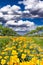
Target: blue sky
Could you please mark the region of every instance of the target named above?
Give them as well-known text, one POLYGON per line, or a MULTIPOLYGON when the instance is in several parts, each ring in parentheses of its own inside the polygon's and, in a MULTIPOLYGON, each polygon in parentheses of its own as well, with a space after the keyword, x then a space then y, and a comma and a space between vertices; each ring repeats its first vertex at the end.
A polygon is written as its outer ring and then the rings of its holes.
POLYGON ((18 1, 22 1, 24 0, 0 0, 0 4, 3 6, 4 5, 8 5, 7 4, 13 5, 18 3, 18 1), (2 5, 2 4, 3 4, 3 5, 2 5))
POLYGON ((9 4, 10 5, 15 5, 13 4, 21 6, 22 8, 23 4, 21 5, 18 4, 19 1, 24 1, 22 0, 0 0, 0 7, 2 7, 9 4))
POLYGON ((17 28, 16 29, 14 28, 15 31, 21 31, 22 30, 22 31, 27 31, 27 30, 29 31, 29 30, 34 29, 36 26, 40 26, 43 25, 43 0, 0 0, 0 24, 4 24, 5 26, 14 25, 15 28, 17 26, 18 28, 17 28), (24 28, 20 27, 23 26, 24 28), (17 21, 16 23, 15 21, 17 21), (23 26, 23 25, 25 25, 23 26), (25 27, 24 26, 25 26, 25 27), (26 28, 27 27, 27 28, 26 28))
POLYGON ((24 10, 24 5, 22 4, 18 4, 19 1, 24 1, 22 0, 0 0, 0 8, 7 5, 11 5, 11 6, 15 4, 15 5, 19 5, 22 9, 20 10, 24 10))

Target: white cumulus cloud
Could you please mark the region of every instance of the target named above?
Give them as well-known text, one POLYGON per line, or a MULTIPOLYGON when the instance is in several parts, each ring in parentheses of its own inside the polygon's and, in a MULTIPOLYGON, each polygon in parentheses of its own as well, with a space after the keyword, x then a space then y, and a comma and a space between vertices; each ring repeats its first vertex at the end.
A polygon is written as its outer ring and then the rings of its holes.
POLYGON ((11 6, 9 5, 5 6, 0 9, 1 12, 8 12, 11 6))
POLYGON ((0 18, 6 20, 19 20, 19 19, 21 16, 22 12, 20 6, 15 5, 11 6, 12 5, 5 5, 7 6, 2 6, 4 7, 0 8, 0 18))
POLYGON ((0 18, 3 17, 3 13, 1 11, 0 14, 0 18))
POLYGON ((13 21, 15 20, 9 20, 11 21, 6 21, 8 22, 4 25, 8 26, 12 26, 15 31, 29 31, 33 29, 35 29, 35 25, 34 22, 33 22, 26 20, 27 21, 20 20, 17 22, 13 21))
MULTIPOLYGON (((31 13, 29 14, 28 12, 28 15, 26 11, 26 15, 23 17, 28 16, 28 18, 31 17, 43 17, 43 1, 39 0, 22 0, 24 1, 20 1, 19 4, 23 3, 25 6, 24 8, 26 9, 23 11, 27 10, 31 13)), ((24 13, 23 12, 23 14, 24 14, 24 13)))

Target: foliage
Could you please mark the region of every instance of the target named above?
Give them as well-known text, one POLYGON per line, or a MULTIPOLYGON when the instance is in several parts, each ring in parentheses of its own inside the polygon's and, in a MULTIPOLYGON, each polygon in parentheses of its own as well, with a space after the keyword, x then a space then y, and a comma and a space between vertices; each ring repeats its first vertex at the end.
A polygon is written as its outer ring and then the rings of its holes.
POLYGON ((24 35, 25 36, 43 36, 43 26, 39 27, 36 27, 36 29, 31 31, 24 35), (42 32, 40 35, 39 32, 42 32))
POLYGON ((19 34, 18 34, 13 30, 7 27, 5 27, 1 25, 0 26, 0 35, 3 36, 19 36, 19 34))

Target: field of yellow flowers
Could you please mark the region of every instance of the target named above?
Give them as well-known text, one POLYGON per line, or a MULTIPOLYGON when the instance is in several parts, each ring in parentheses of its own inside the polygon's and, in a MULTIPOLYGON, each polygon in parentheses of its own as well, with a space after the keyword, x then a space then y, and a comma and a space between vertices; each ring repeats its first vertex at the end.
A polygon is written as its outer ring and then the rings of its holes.
MULTIPOLYGON (((33 38, 31 37, 9 37, 5 36, 7 37, 1 37, 0 35, 0 65, 43 65, 43 48, 42 48, 37 44, 35 42, 33 38)), ((41 38, 42 40, 43 38, 43 37, 41 38)))

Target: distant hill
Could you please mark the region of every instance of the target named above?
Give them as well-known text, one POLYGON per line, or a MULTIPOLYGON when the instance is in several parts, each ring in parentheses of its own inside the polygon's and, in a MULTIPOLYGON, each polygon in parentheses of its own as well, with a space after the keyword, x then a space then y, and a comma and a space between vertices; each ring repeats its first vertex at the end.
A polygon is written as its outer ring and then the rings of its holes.
POLYGON ((36 29, 31 31, 24 35, 25 36, 43 36, 43 26, 38 26, 36 29))
POLYGON ((0 36, 21 36, 15 32, 15 31, 10 28, 2 26, 1 24, 0 27, 0 36))

